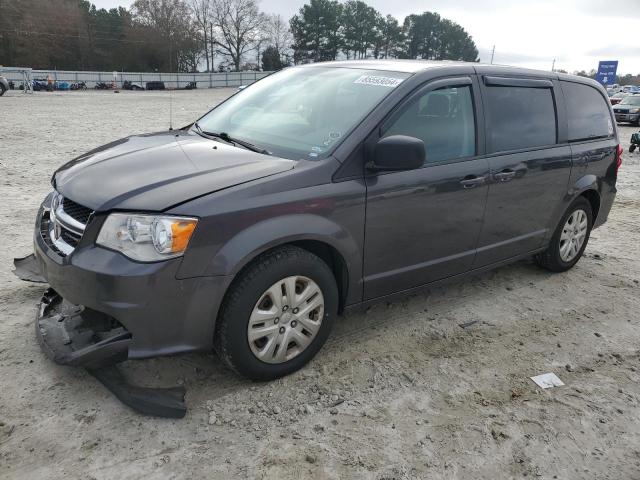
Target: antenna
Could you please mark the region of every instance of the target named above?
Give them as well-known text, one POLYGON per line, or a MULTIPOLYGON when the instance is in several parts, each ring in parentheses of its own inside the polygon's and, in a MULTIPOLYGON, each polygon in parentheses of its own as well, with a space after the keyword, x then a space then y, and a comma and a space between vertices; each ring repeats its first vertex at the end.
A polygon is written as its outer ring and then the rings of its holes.
MULTIPOLYGON (((167 82, 169 87, 169 130, 171 131, 173 130, 172 117, 173 89, 170 86, 169 82, 167 82)), ((170 31, 169 36, 169 71, 172 72, 172 36, 170 31)))
POLYGON ((173 91, 174 90, 170 89, 169 98, 169 108, 170 112, 169 119, 169 124, 170 122, 169 129, 170 131, 173 130, 172 121, 172 107, 173 91))

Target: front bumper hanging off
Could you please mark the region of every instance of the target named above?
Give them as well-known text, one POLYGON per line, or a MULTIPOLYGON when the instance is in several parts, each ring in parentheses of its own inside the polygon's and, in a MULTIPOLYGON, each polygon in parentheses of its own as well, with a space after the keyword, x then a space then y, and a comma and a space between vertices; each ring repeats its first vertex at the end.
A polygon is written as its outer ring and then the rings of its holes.
MULTIPOLYGON (((186 392, 184 387, 166 388, 148 388, 132 385, 127 382, 116 365, 121 362, 127 360, 131 334, 113 318, 97 311, 67 302, 54 289, 50 288, 45 291, 38 308, 36 319, 36 336, 44 352, 55 362, 62 365, 84 367, 120 400, 133 409, 144 414, 172 418, 182 418, 186 413, 184 398, 186 392)), ((25 280, 39 282, 44 281, 39 273, 35 258, 31 256, 14 261, 16 275, 25 280)))

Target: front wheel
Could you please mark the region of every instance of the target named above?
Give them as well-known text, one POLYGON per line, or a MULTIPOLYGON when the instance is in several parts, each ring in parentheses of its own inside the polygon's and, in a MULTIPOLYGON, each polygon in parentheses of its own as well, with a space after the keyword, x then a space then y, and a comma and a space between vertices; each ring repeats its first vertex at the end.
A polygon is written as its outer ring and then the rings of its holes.
POLYGON ((570 206, 559 223, 547 249, 543 252, 535 256, 535 261, 542 267, 554 272, 562 272, 570 269, 579 261, 587 245, 593 223, 591 204, 583 197, 578 197, 570 206))
POLYGON ((242 375, 255 380, 269 380, 294 372, 310 361, 326 341, 338 309, 338 292, 334 275, 326 263, 315 255, 298 247, 286 246, 260 256, 241 272, 230 288, 224 300, 218 320, 214 342, 215 351, 229 367, 242 375))

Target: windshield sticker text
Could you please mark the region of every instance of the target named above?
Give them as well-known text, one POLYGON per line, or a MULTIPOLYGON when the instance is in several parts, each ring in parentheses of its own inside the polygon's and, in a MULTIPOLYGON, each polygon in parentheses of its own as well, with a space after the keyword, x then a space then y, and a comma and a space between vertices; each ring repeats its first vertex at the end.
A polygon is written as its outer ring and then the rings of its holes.
POLYGON ((354 81, 355 84, 360 84, 393 88, 397 87, 401 82, 402 84, 403 79, 399 78, 388 77, 368 75, 363 75, 354 81))

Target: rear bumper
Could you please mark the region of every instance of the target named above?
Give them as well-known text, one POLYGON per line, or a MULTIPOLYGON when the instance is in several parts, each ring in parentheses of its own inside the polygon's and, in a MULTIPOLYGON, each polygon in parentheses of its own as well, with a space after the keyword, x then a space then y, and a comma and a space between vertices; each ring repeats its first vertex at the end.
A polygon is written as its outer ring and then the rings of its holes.
MULTIPOLYGON (((68 303, 88 309, 112 318, 128 332, 130 337, 127 343, 127 358, 145 358, 197 350, 211 350, 217 313, 225 291, 231 279, 224 276, 218 276, 181 279, 175 278, 182 259, 153 263, 139 263, 130 260, 119 253, 96 246, 93 242, 83 238, 77 248, 68 257, 61 256, 45 242, 40 232, 42 209, 38 216, 34 238, 34 255, 42 275, 53 289, 68 303)), ((88 228, 85 236, 92 233, 88 228)))

